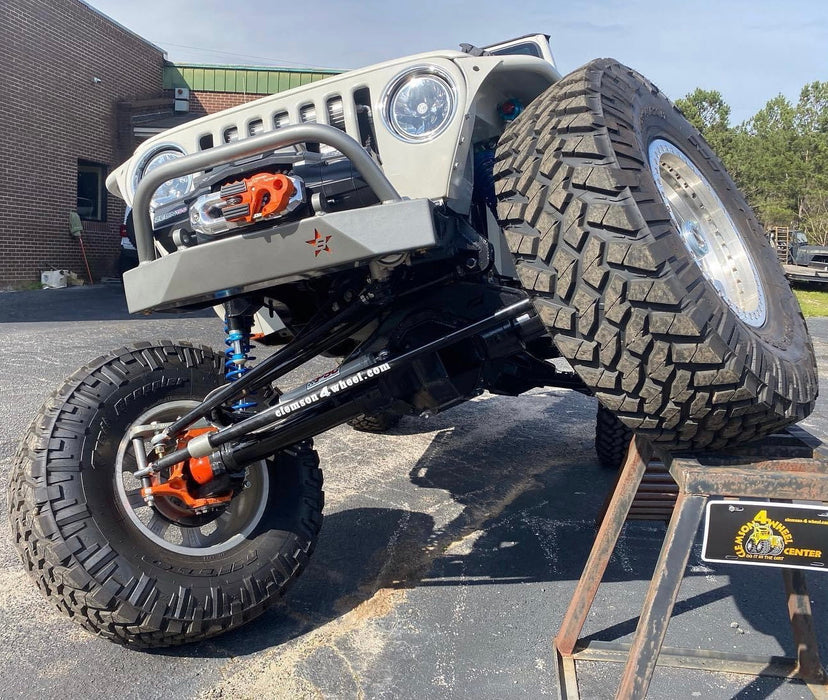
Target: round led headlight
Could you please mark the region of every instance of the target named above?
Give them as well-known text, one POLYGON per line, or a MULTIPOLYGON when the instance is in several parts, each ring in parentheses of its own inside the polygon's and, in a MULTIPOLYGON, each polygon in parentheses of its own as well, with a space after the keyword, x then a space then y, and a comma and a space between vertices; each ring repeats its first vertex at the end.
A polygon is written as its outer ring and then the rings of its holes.
MULTIPOLYGON (((192 189, 193 175, 187 175, 167 181, 156 190, 151 199, 150 205, 154 209, 184 196, 192 189)), ((136 170, 133 185, 133 193, 142 178, 151 171, 166 163, 185 155, 178 147, 164 146, 151 153, 136 170)))
POLYGON ((408 142, 425 142, 433 139, 444 131, 449 126, 455 113, 457 102, 457 91, 451 78, 446 72, 434 66, 418 66, 410 69, 396 77, 385 90, 382 100, 382 116, 386 127, 397 137, 408 142))

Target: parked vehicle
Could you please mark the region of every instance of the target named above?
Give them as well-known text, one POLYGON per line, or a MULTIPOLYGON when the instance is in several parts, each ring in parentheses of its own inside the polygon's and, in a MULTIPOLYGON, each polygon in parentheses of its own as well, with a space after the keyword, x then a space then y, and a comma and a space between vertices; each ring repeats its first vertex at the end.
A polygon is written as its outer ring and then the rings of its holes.
POLYGON ((776 246, 780 262, 795 265, 812 267, 816 269, 824 271, 828 270, 828 246, 813 245, 809 244, 807 236, 804 231, 782 227, 775 227, 770 232, 771 240, 776 246))
POLYGON ((561 79, 542 34, 482 50, 436 51, 356 70, 199 119, 148 140, 108 178, 108 188, 133 207, 139 265, 123 275, 130 310, 172 311, 224 304, 227 349, 224 355, 190 343, 142 342, 100 357, 72 375, 38 413, 16 459, 8 497, 14 538, 27 568, 49 598, 84 627, 117 642, 140 648, 200 640, 247 623, 272 604, 300 574, 315 546, 322 520, 322 474, 312 437, 362 414, 433 414, 487 391, 512 396, 545 385, 593 394, 617 421, 666 450, 710 450, 763 436, 809 415, 818 392, 814 353, 799 307, 753 214, 707 143, 650 81, 612 59, 595 60, 561 79), (290 333, 285 347, 254 365, 249 355, 252 318, 261 311, 276 313, 290 333), (288 391, 279 386, 280 377, 320 354, 342 358, 339 368, 288 391), (564 373, 548 360, 563 357, 574 370, 564 373))
POLYGON ((776 250, 778 258, 783 267, 787 278, 792 282, 805 282, 815 284, 828 284, 828 246, 809 244, 808 239, 805 232, 787 227, 774 227, 768 233, 771 243, 776 250))
POLYGON ((138 266, 138 254, 135 245, 135 234, 131 207, 127 207, 124 217, 124 221, 120 226, 120 245, 118 267, 118 271, 121 276, 127 271, 138 266))

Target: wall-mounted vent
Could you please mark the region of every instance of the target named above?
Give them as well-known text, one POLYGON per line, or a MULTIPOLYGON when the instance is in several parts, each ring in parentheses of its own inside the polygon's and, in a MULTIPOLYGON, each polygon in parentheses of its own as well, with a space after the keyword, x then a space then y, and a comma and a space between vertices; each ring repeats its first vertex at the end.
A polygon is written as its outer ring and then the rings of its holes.
POLYGON ((189 112, 189 102, 190 92, 189 88, 181 87, 174 88, 174 112, 189 112))

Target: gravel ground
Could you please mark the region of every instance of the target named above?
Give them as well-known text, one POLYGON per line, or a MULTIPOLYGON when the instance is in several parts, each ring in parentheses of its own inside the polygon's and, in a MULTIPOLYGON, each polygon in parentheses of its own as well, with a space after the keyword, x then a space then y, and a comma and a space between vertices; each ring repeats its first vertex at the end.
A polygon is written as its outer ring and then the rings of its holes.
MULTIPOLYGON (((52 610, 23 572, 4 525, 0 541, 0 674, 5 698, 111 697, 128 698, 514 698, 555 696, 557 690, 550 645, 592 542, 594 520, 613 477, 598 467, 591 445, 595 406, 591 399, 563 390, 537 390, 517 399, 487 395, 427 420, 407 419, 387 435, 371 436, 340 427, 316 439, 326 477, 326 519, 314 560, 282 604, 245 628, 206 643, 151 653, 130 651, 91 636, 52 610)), ((6 480, 15 447, 40 402, 73 368, 113 347, 141 339, 169 337, 219 345, 220 324, 211 315, 128 317, 118 287, 0 294, 0 417, 0 471, 6 480)), ((666 643, 675 646, 713 648, 765 655, 792 653, 779 572, 753 567, 707 567, 695 545, 666 643)), ((628 524, 585 630, 605 640, 631 634, 664 529, 661 523, 628 524)), ((651 698, 810 698, 802 684, 659 668, 651 685, 651 698)), ((621 666, 582 663, 579 668, 584 698, 612 697, 621 666)), ((828 659, 828 577, 811 575, 810 582, 822 656, 828 659)), ((828 378, 828 320, 810 323, 824 376, 828 378)), ((805 426, 825 438, 826 409, 824 400, 805 426)), ((300 381, 327 369, 320 360, 293 378, 300 381)))

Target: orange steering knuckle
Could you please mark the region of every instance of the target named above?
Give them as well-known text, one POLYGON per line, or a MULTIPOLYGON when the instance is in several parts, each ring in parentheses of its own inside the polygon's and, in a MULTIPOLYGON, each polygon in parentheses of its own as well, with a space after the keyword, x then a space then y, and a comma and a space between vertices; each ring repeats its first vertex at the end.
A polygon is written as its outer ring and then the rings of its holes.
MULTIPOLYGON (((232 498, 231 494, 201 498, 193 495, 190 491, 190 479, 200 485, 208 484, 214 476, 209 457, 202 457, 189 459, 178 463, 171 467, 168 478, 162 482, 157 474, 151 477, 152 482, 151 486, 141 488, 142 496, 165 497, 176 498, 188 507, 194 509, 217 505, 229 502, 232 498)), ((189 429, 178 439, 177 444, 178 449, 183 449, 190 440, 200 435, 215 431, 214 427, 189 429)))

